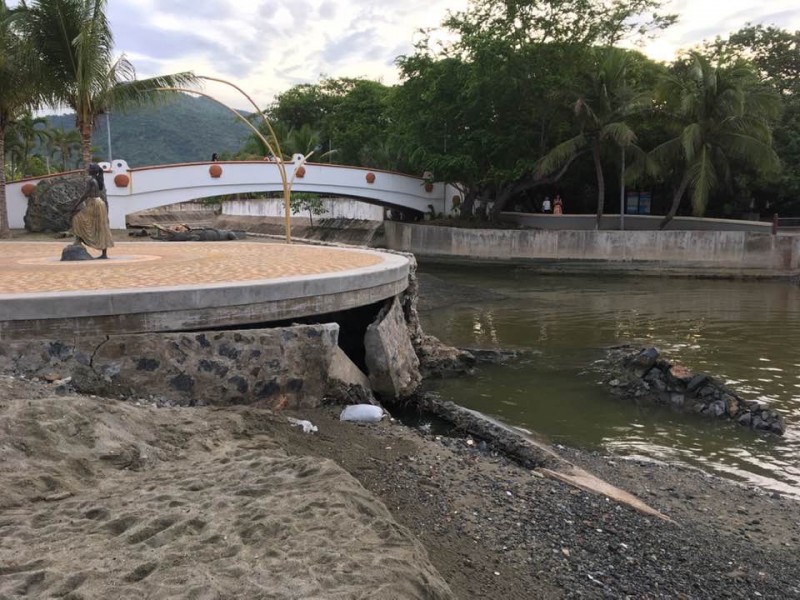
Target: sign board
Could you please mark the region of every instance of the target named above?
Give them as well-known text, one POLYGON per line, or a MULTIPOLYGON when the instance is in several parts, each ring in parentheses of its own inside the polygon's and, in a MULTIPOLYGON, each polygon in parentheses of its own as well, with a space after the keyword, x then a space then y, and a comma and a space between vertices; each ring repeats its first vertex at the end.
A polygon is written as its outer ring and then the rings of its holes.
POLYGON ((626 205, 625 210, 626 214, 650 214, 651 210, 652 196, 651 192, 628 191, 626 194, 626 205))
POLYGON ((649 215, 651 211, 651 202, 652 196, 650 192, 640 192, 639 197, 639 214, 645 214, 649 215))
POLYGON ((628 191, 626 195, 626 208, 625 210, 626 214, 638 214, 639 196, 639 192, 633 191, 634 192, 628 191))

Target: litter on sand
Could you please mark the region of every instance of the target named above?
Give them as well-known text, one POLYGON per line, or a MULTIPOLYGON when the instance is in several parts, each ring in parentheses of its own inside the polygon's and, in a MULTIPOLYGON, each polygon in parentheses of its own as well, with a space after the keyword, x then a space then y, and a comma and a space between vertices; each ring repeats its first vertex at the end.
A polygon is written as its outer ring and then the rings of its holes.
POLYGON ((384 416, 384 411, 382 407, 369 404, 358 404, 345 407, 340 416, 340 420, 347 421, 370 423, 379 422, 384 416))
POLYGON ((287 417, 287 419, 292 425, 301 427, 304 433, 313 433, 318 432, 318 427, 314 425, 308 420, 302 420, 291 417, 287 417))

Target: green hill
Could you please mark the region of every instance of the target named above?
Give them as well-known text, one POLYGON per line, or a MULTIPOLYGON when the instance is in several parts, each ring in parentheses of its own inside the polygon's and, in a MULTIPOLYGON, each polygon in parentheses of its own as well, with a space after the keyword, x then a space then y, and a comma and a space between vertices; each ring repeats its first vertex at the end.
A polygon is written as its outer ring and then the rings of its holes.
MULTIPOLYGON (((210 160, 212 153, 236 152, 240 150, 250 130, 227 109, 208 99, 181 94, 166 102, 111 114, 111 139, 113 158, 126 160, 131 167, 210 160)), ((108 148, 105 116, 100 116, 93 132, 94 155, 100 160, 108 160, 108 148)), ((75 122, 72 114, 46 116, 50 127, 74 128, 75 122)))

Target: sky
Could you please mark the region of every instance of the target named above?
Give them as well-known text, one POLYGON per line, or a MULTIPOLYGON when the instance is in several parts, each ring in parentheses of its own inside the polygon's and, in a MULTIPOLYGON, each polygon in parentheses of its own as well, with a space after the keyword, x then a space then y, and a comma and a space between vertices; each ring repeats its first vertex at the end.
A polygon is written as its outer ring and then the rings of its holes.
MULTIPOLYGON (((466 7, 467 0, 197 0, 108 0, 108 12, 117 52, 126 54, 142 77, 190 70, 235 82, 264 108, 276 95, 298 83, 316 83, 320 77, 366 77, 389 85, 399 82, 395 57, 412 52, 421 28, 438 27, 448 10, 457 11, 466 7)), ((679 14, 680 21, 641 49, 655 60, 672 60, 676 51, 736 30, 748 23, 774 24, 789 30, 800 30, 800 2, 791 0, 667 0, 664 10, 679 14)), ((249 105, 238 93, 214 83, 204 90, 229 105, 241 109, 249 105)))

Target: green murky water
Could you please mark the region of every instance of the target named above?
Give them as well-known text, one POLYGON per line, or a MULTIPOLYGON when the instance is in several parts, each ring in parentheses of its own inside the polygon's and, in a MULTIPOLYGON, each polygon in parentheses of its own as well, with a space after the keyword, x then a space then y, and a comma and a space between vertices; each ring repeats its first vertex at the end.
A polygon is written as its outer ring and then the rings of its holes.
POLYGON ((686 463, 740 480, 800 497, 800 287, 780 282, 740 282, 640 277, 540 275, 522 268, 500 267, 421 266, 423 294, 427 275, 441 280, 440 292, 436 306, 420 312, 425 330, 453 345, 529 349, 531 357, 519 364, 481 368, 475 377, 434 382, 431 387, 450 400, 544 435, 550 442, 686 463), (765 400, 786 415, 788 431, 783 438, 760 436, 727 421, 712 421, 654 406, 639 406, 613 397, 599 382, 599 376, 591 367, 606 346, 627 342, 655 345, 671 360, 721 378, 746 398, 765 400), (493 290, 505 298, 474 299, 463 285, 493 290))

